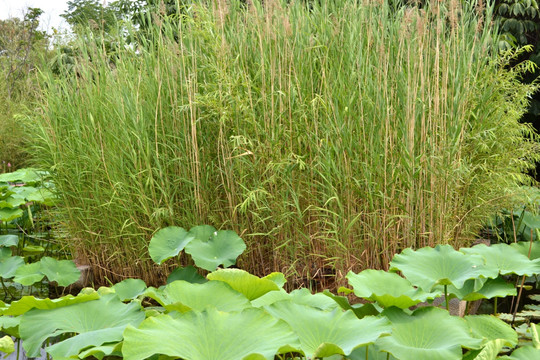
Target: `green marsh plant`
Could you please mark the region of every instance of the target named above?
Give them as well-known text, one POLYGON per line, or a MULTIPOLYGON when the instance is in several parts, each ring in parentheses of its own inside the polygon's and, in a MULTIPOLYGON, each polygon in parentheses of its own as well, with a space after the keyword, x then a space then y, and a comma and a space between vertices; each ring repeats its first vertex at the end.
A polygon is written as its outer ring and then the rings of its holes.
POLYGON ((520 68, 505 68, 515 53, 498 54, 496 36, 491 27, 490 9, 481 13, 461 2, 436 1, 421 9, 412 7, 392 8, 384 1, 315 1, 307 8, 302 1, 248 1, 195 1, 177 18, 155 13, 148 38, 140 37, 137 45, 125 45, 123 34, 130 31, 128 25, 120 29, 114 53, 108 52, 104 39, 90 32, 74 43, 74 60, 59 76, 45 68, 42 73, 43 100, 32 131, 36 160, 51 169, 62 205, 56 209, 61 228, 70 236, 65 240, 81 263, 96 265, 96 281, 136 276, 157 284, 165 277, 150 260, 146 248, 155 228, 207 223, 241 232, 249 250, 238 259, 241 266, 257 274, 283 270, 298 285, 329 268, 342 277, 350 269, 387 267, 391 257, 401 249, 442 243, 467 244, 487 217, 509 204, 518 186, 533 181, 526 174, 540 155, 532 127, 518 122, 535 85, 519 84, 520 68))

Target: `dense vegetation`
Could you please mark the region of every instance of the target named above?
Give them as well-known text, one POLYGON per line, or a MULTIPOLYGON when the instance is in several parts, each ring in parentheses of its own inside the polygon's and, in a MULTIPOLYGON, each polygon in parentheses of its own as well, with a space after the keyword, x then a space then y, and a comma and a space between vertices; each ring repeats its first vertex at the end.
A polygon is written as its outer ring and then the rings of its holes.
POLYGON ((0 21, 0 241, 0 337, 0 351, 21 357, 45 354, 55 359, 179 359, 188 360, 321 359, 480 360, 540 358, 540 340, 537 323, 540 316, 540 194, 531 175, 540 155, 537 132, 522 120, 534 117, 538 52, 538 5, 535 0, 466 1, 421 1, 159 0, 115 1, 106 6, 97 0, 72 0, 64 16, 74 33, 49 38, 38 30, 39 9, 29 9, 24 18, 0 21))
MULTIPOLYGON (((169 17, 166 11, 155 13, 144 37, 126 22, 117 32, 82 32, 72 45, 74 54, 60 71, 44 68, 41 81, 45 85, 39 115, 32 119, 36 160, 51 169, 63 205, 57 209, 61 228, 72 236, 69 243, 81 263, 95 264, 100 269, 114 269, 114 273, 156 280, 144 248, 154 229, 170 224, 185 225, 204 223, 231 228, 244 235, 249 250, 239 263, 259 275, 280 269, 299 284, 329 268, 344 275, 349 268, 384 267, 395 252, 403 248, 445 243, 468 244, 485 219, 503 206, 511 208, 511 194, 529 180, 525 173, 539 156, 532 129, 518 121, 535 86, 518 82, 525 65, 510 72, 504 68, 514 57, 513 51, 499 57, 490 23, 473 8, 442 4, 425 9, 350 2, 313 2, 309 8, 297 1, 287 5, 274 0, 252 5, 225 1, 181 7, 183 17, 169 17)), ((120 278, 106 270, 97 277, 120 278)))

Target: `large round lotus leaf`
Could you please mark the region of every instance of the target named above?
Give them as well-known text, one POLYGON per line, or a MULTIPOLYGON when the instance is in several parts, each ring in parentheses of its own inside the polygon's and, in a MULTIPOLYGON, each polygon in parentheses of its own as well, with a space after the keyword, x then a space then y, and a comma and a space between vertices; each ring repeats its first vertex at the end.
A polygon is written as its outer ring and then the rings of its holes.
POLYGON ((77 295, 76 297, 72 295, 68 295, 55 299, 39 299, 32 296, 24 296, 19 300, 12 302, 7 309, 3 311, 3 315, 9 315, 16 316, 21 315, 33 309, 44 309, 42 310, 52 309, 85 302, 98 299, 99 297, 98 293, 95 290, 92 292, 77 295))
POLYGON ((504 356, 497 358, 499 359, 510 360, 533 360, 540 359, 540 349, 532 347, 533 346, 524 346, 517 349, 512 352, 511 356, 504 356))
POLYGON ((187 244, 185 248, 185 252, 190 254, 196 265, 201 268, 209 271, 213 271, 220 265, 227 267, 235 264, 238 256, 243 253, 246 248, 246 244, 234 231, 226 230, 216 231, 207 241, 196 238, 187 244))
POLYGON ((526 256, 532 260, 539 259, 540 259, 540 241, 533 241, 532 243, 528 242, 522 242, 512 243, 510 246, 516 249, 522 254, 526 256))
POLYGON ((170 311, 175 310, 181 312, 192 310, 202 311, 208 307, 213 307, 221 311, 240 311, 252 305, 245 296, 233 289, 225 283, 217 281, 212 281, 201 284, 194 284, 184 281, 176 281, 167 285, 163 290, 164 307, 170 311))
MULTIPOLYGON (((6 251, 2 251, 2 255, 0 257, 0 277, 6 279, 15 276, 17 270, 24 265, 24 260, 19 256, 4 256, 6 251)), ((6 248, 5 250, 11 251, 10 249, 6 248)))
POLYGON ((0 208, 0 221, 3 222, 9 222, 18 218, 22 217, 23 213, 23 210, 19 208, 12 209, 8 208, 0 208))
POLYGON ((186 245, 194 239, 194 237, 181 227, 173 226, 169 226, 158 231, 152 238, 149 245, 149 254, 153 261, 160 264, 172 257, 177 255, 184 249, 186 245))
POLYGON ((144 293, 147 287, 144 281, 140 279, 126 279, 112 286, 113 291, 118 297, 122 301, 134 299, 140 295, 144 293))
POLYGON ((45 275, 41 271, 41 264, 40 262, 25 264, 22 262, 22 266, 18 267, 14 273, 14 281, 25 286, 29 286, 43 279, 45 275))
POLYGON ((165 315, 147 318, 138 328, 128 327, 124 333, 124 341, 122 352, 126 360, 140 360, 148 358, 156 354, 160 354, 172 357, 193 360, 210 360, 273 359, 278 350, 287 345, 295 346, 298 340, 287 324, 271 316, 261 309, 250 308, 240 312, 227 313, 210 308, 203 312, 190 311, 175 318, 165 315))
POLYGON ((189 234, 194 238, 205 242, 209 240, 217 231, 218 230, 214 227, 209 225, 201 225, 193 227, 189 230, 189 234))
POLYGON ((26 200, 36 203, 42 204, 46 206, 54 206, 57 202, 57 198, 50 190, 43 188, 39 188, 41 189, 37 189, 33 192, 26 195, 26 200))
POLYGON ((270 314, 287 322, 291 327, 300 340, 300 348, 307 358, 323 358, 337 354, 342 355, 348 355, 357 347, 375 342, 381 335, 390 333, 390 325, 386 318, 368 317, 359 320, 352 311, 343 311, 339 309, 330 312, 317 309, 310 306, 296 304, 289 300, 285 300, 265 307, 270 314))
POLYGON ((6 354, 10 354, 15 351, 15 349, 13 340, 10 336, 6 335, 4 337, 0 338, 0 352, 2 352, 6 354))
POLYGON ((373 270, 369 269, 357 274, 350 271, 346 277, 354 290, 354 294, 359 297, 376 302, 383 307, 395 306, 404 309, 425 301, 440 296, 440 292, 430 293, 425 293, 422 289, 416 288, 407 280, 397 274, 379 270, 373 270))
POLYGON ((490 341, 499 339, 503 340, 505 345, 511 347, 517 346, 518 336, 515 330, 508 324, 494 316, 490 315, 470 315, 465 317, 466 322, 471 329, 474 337, 480 338, 486 341, 490 341))
POLYGON ((388 352, 400 360, 460 360, 462 356, 462 346, 468 348, 479 348, 483 340, 473 338, 471 332, 464 319, 452 316, 445 310, 434 307, 422 307, 415 311, 411 317, 395 307, 387 309, 382 313, 389 318, 393 326, 391 336, 382 337, 376 342, 381 350, 388 352))
POLYGON ((89 347, 122 340, 122 334, 127 325, 132 325, 136 326, 144 320, 145 314, 140 305, 136 302, 125 304, 120 301, 116 295, 110 294, 99 299, 58 308, 45 310, 35 309, 26 312, 22 317, 19 330, 23 344, 28 356, 35 357, 39 355, 40 348, 47 338, 67 333, 76 333, 76 335, 53 345, 47 348, 47 352, 55 359, 60 358, 77 357, 80 351, 89 347))
POLYGON ((466 254, 480 255, 486 259, 485 266, 491 268, 494 272, 497 271, 502 275, 515 274, 521 276, 525 275, 530 276, 537 274, 540 274, 540 260, 531 261, 528 257, 522 254, 516 249, 506 244, 501 243, 488 246, 483 244, 475 246, 471 248, 463 248, 459 250, 466 254))
POLYGON ((67 286, 72 284, 79 280, 81 273, 72 260, 59 260, 49 257, 44 257, 40 260, 41 266, 41 272, 47 277, 49 281, 53 281, 57 282, 59 286, 67 286))
POLYGON ((198 273, 195 267, 191 266, 185 267, 180 267, 174 270, 170 274, 167 279, 167 284, 177 280, 183 280, 192 283, 203 283, 207 282, 207 279, 198 273))
POLYGON ((270 280, 264 278, 260 278, 243 270, 237 269, 220 269, 207 275, 207 278, 212 281, 221 281, 226 283, 232 287, 235 290, 241 293, 251 301, 271 291, 281 290, 276 283, 270 280))
POLYGON ((16 235, 0 235, 0 246, 9 247, 13 246, 17 246, 19 242, 19 237, 16 235))
POLYGON ((461 288, 466 280, 482 277, 489 277, 494 278, 498 276, 498 271, 494 271, 484 266, 484 260, 481 256, 466 255, 453 249, 450 245, 437 245, 435 248, 425 247, 415 251, 409 248, 405 249, 402 253, 395 255, 392 261, 390 270, 394 271, 399 270, 413 285, 418 286, 425 291, 431 291, 435 285, 453 285, 457 288, 461 288))
POLYGON ((475 279, 467 280, 462 288, 458 289, 453 286, 448 286, 448 293, 454 295, 461 300, 472 301, 483 299, 490 299, 496 297, 516 296, 516 289, 514 284, 509 283, 501 277, 494 279, 475 279))

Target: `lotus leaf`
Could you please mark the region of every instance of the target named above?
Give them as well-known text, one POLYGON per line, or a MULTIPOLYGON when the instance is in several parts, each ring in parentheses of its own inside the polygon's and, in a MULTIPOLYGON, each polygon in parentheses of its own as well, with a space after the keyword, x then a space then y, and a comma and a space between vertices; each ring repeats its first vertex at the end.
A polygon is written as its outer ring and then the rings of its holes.
POLYGON ((93 347, 87 350, 83 351, 79 354, 79 358, 83 359, 91 356, 100 360, 107 356, 122 357, 122 353, 121 350, 123 342, 116 342, 118 343, 107 344, 100 346, 93 347))
POLYGON ((307 358, 326 357, 337 354, 342 355, 349 355, 355 348, 375 342, 381 335, 390 333, 390 325, 386 318, 368 317, 359 320, 352 311, 343 311, 339 309, 330 312, 321 310, 305 305, 296 304, 288 300, 278 302, 266 307, 267 311, 274 316, 283 320, 289 324, 300 340, 300 348, 307 358))
POLYGON ((385 310, 382 314, 388 317, 392 323, 392 332, 390 336, 380 338, 377 343, 381 350, 388 352, 400 360, 457 360, 462 358, 462 346, 468 348, 479 348, 483 340, 472 338, 470 330, 464 319, 452 316, 445 310, 435 307, 422 307, 418 309, 410 316, 397 308, 393 307, 385 310))
POLYGON ((373 315, 378 315, 382 309, 375 305, 370 303, 366 304, 357 304, 351 305, 346 297, 342 296, 338 296, 333 294, 328 290, 324 290, 323 294, 329 297, 335 301, 342 309, 346 310, 350 310, 354 312, 357 318, 361 319, 366 316, 373 315))
POLYGON ((19 316, 15 317, 7 316, 0 316, 0 330, 4 333, 12 336, 19 337, 18 328, 20 321, 21 317, 19 316))
POLYGON ((14 274, 14 281, 25 286, 29 286, 43 279, 45 275, 41 271, 41 263, 39 262, 27 264, 24 264, 24 261, 21 260, 22 264, 16 270, 14 274))
POLYGON ((396 360, 396 358, 392 356, 388 353, 381 351, 376 344, 365 346, 357 348, 346 358, 352 360, 396 360))
POLYGON ((17 246, 19 242, 19 237, 16 235, 0 235, 0 246, 9 247, 13 246, 17 246))
POLYGON ((506 282, 503 278, 499 277, 495 279, 475 279, 467 280, 462 288, 458 289, 452 286, 448 286, 448 292, 455 295, 457 297, 462 300, 471 301, 482 299, 490 299, 496 297, 516 296, 516 289, 514 285, 506 282))
POLYGON ((489 315, 469 315, 464 317, 472 332, 472 336, 483 339, 488 342, 499 339, 503 340, 505 346, 513 347, 517 345, 518 341, 518 336, 516 332, 512 327, 495 316, 489 315))
POLYGON ((409 248, 405 249, 402 253, 395 255, 392 261, 390 270, 394 271, 399 270, 413 285, 418 286, 424 290, 429 292, 437 285, 452 285, 458 288, 462 288, 466 280, 484 277, 489 277, 493 278, 497 277, 498 272, 484 266, 484 260, 481 256, 466 255, 453 249, 450 245, 437 245, 435 248, 425 247, 415 251, 409 248))
POLYGON ((0 182, 8 182, 15 183, 13 182, 31 183, 40 182, 43 176, 47 175, 47 172, 40 171, 30 168, 26 168, 24 169, 20 169, 14 172, 6 173, 0 175, 0 182))
POLYGON ((279 272, 273 272, 263 278, 266 279, 273 281, 277 285, 279 286, 277 287, 283 288, 287 281, 283 273, 279 272))
POLYGON ((251 306, 248 300, 245 296, 231 288, 228 284, 218 281, 212 281, 201 284, 193 284, 185 281, 179 280, 166 285, 162 292, 161 299, 165 308, 170 311, 174 310, 181 312, 192 310, 202 311, 208 307, 214 307, 221 311, 240 311, 251 306))
POLYGON ((137 328, 130 326, 124 331, 124 341, 122 352, 126 360, 142 360, 156 354, 162 354, 172 357, 193 360, 205 360, 274 359, 274 355, 285 345, 295 346, 298 340, 287 324, 274 318, 261 309, 250 308, 240 312, 227 313, 210 308, 202 312, 192 311, 182 314, 175 319, 166 314, 148 318, 137 328))
POLYGON ((0 208, 0 221, 3 222, 9 222, 18 218, 22 217, 23 213, 23 210, 19 208, 12 209, 8 208, 0 208))
POLYGON ((7 199, 0 201, 0 208, 6 208, 13 209, 25 204, 26 202, 23 198, 15 197, 8 197, 7 199))
POLYGON ((14 343, 12 338, 10 336, 6 335, 4 337, 0 338, 0 352, 3 352, 7 354, 10 354, 15 351, 14 343))
POLYGON ((177 280, 182 280, 187 281, 191 283, 203 283, 207 282, 206 278, 199 274, 196 269, 192 266, 185 267, 180 267, 171 272, 167 279, 167 284, 177 280))
POLYGON ((11 249, 7 248, 1 248, 0 253, 0 277, 6 279, 15 276, 16 272, 20 267, 24 265, 24 260, 19 256, 11 256, 11 249))
POLYGON ((283 289, 278 290, 280 291, 271 291, 251 301, 252 306, 259 308, 265 306, 267 306, 279 301, 286 300, 290 300, 292 296, 283 289))
POLYGON ((38 299, 32 296, 24 296, 19 300, 12 302, 8 308, 2 312, 5 315, 12 315, 14 316, 21 315, 33 309, 40 309, 45 310, 58 308, 90 301, 98 299, 99 297, 98 293, 94 290, 93 292, 77 295, 76 297, 72 295, 68 295, 52 300, 48 298, 44 299, 38 299))
POLYGON ((529 276, 540 274, 540 260, 531 261, 527 256, 522 254, 515 248, 503 243, 487 246, 483 244, 475 246, 471 248, 463 248, 459 250, 467 254, 473 254, 483 256, 486 260, 486 267, 492 268, 493 273, 497 271, 502 275, 516 274, 520 276, 524 275, 529 276))
POLYGON ((43 257, 40 261, 41 265, 40 270, 48 279, 49 281, 53 281, 57 282, 59 286, 67 286, 74 283, 80 279, 81 273, 72 260, 59 260, 49 257, 43 257))
POLYGON ((255 307, 267 306, 279 301, 285 300, 289 300, 297 304, 307 305, 316 308, 323 310, 332 310, 340 307, 337 303, 327 296, 322 293, 313 294, 306 288, 293 290, 290 294, 282 289, 279 291, 271 291, 252 301, 252 305, 255 307))
POLYGON ((57 197, 49 190, 45 188, 39 188, 41 189, 37 189, 33 192, 26 195, 26 199, 29 201, 36 203, 42 204, 46 206, 53 206, 55 205, 57 201, 57 197))
POLYGON ((183 228, 175 226, 170 226, 160 230, 154 235, 150 241, 149 248, 148 248, 150 256, 154 262, 160 264, 169 259, 177 255, 184 249, 186 245, 194 239, 194 236, 190 234, 183 228))
POLYGON ((33 254, 37 254, 45 252, 45 248, 41 247, 43 246, 35 245, 24 246, 23 251, 24 253, 33 254))
POLYGON ((481 350, 472 350, 468 352, 463 356, 463 360, 494 360, 505 345, 505 340, 501 339, 495 339, 497 340, 492 340, 487 343, 481 350))
POLYGON ((140 295, 144 293, 147 287, 144 281, 140 279, 126 279, 112 286, 112 288, 120 300, 124 301, 134 299, 140 295))
POLYGON ((238 256, 243 253, 246 248, 246 244, 234 231, 226 230, 221 230, 216 232, 207 240, 202 240, 196 237, 186 245, 185 252, 191 255, 192 258, 197 266, 206 270, 211 271, 215 270, 219 265, 223 265, 225 268, 235 264, 238 256))
POLYGON ((513 243, 510 246, 516 249, 522 254, 526 256, 532 260, 539 259, 540 259, 540 241, 534 241, 531 243, 527 242, 523 242, 513 243))
POLYGON ((120 301, 116 295, 110 294, 97 300, 89 301, 58 308, 45 310, 39 309, 33 309, 25 313, 22 317, 19 329, 24 348, 29 356, 34 357, 39 355, 39 349, 47 338, 67 333, 78 333, 76 335, 53 345, 47 348, 47 352, 54 358, 65 358, 78 355, 81 350, 94 346, 100 346, 104 344, 121 340, 124 329, 129 325, 137 326, 144 320, 145 314, 140 305, 136 302, 125 304, 120 301))
POLYGON ((209 225, 200 225, 192 227, 189 231, 190 235, 194 236, 193 237, 202 241, 208 241, 217 231, 218 230, 214 227, 209 225))
POLYGON ((260 278, 243 270, 237 269, 220 269, 207 275, 207 278, 212 281, 221 281, 227 283, 235 290, 241 293, 251 301, 271 291, 281 290, 276 283, 266 278, 260 278))
POLYGON ((350 271, 346 277, 354 290, 354 294, 359 297, 376 302, 383 307, 395 306, 404 309, 415 305, 428 299, 433 299, 441 294, 440 292, 430 293, 425 293, 422 289, 416 288, 407 280, 397 274, 379 270, 373 270, 369 269, 357 274, 350 271))
POLYGON ((540 357, 540 349, 535 348, 531 346, 524 346, 517 349, 512 352, 511 356, 503 356, 498 358, 499 359, 512 360, 528 360, 539 359, 540 357))

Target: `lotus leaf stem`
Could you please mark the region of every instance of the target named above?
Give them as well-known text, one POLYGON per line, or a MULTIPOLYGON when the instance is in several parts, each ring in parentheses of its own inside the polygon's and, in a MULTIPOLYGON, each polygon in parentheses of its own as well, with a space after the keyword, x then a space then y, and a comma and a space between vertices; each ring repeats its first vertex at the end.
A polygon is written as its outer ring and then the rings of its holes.
POLYGON ((446 310, 449 311, 449 301, 448 296, 447 285, 444 285, 444 291, 446 306, 446 310))

